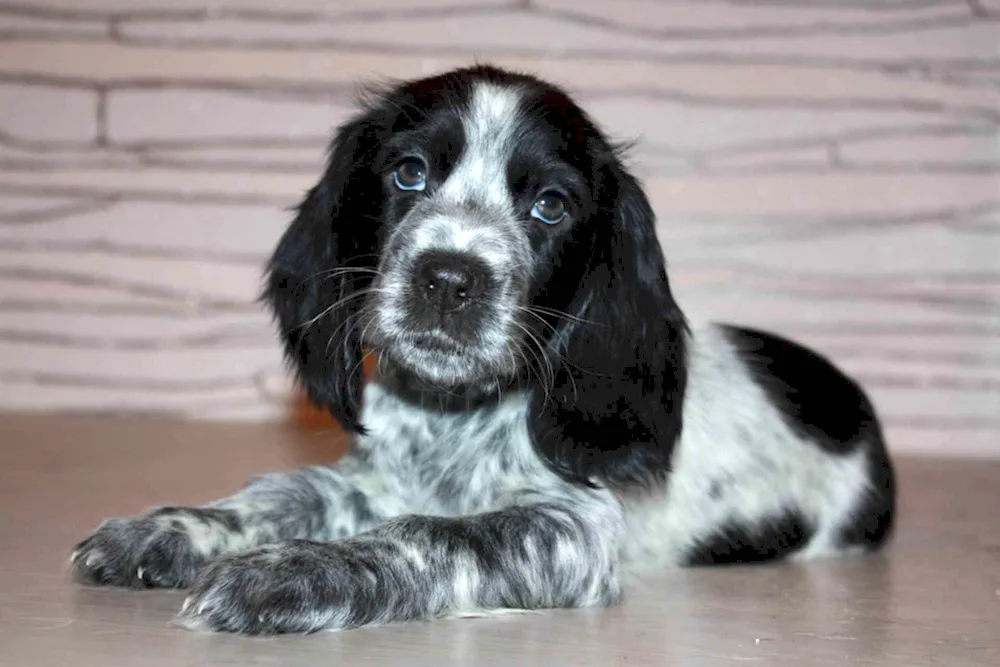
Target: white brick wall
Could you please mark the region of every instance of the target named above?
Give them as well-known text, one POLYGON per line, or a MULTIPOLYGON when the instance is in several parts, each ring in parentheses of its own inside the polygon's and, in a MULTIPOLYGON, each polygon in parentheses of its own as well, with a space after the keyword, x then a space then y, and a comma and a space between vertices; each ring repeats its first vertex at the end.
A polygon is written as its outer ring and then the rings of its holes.
POLYGON ((0 409, 163 412, 199 418, 266 419, 288 414, 289 386, 268 317, 255 301, 263 261, 290 216, 286 209, 318 175, 330 129, 347 117, 357 81, 374 77, 409 77, 468 63, 474 58, 537 72, 570 88, 615 137, 642 139, 633 159, 654 201, 676 291, 692 316, 739 321, 793 335, 827 352, 867 385, 884 415, 895 450, 1000 455, 1000 22, 1000 3, 989 1, 730 2, 726 0, 533 0, 529 2, 493 0, 290 0, 22 0, 0 6, 0 409))

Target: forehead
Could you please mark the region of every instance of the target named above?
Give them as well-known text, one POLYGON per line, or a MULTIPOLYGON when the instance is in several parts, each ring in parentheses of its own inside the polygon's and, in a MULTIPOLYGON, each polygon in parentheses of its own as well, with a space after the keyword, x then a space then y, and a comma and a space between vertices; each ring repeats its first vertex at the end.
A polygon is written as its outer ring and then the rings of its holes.
POLYGON ((582 184, 581 177, 589 172, 588 140, 590 124, 576 105, 559 90, 547 87, 532 79, 453 78, 441 77, 416 82, 403 91, 403 99, 388 104, 397 114, 389 144, 390 159, 413 151, 425 158, 441 180, 434 197, 455 202, 510 206, 511 197, 555 181, 565 185, 582 184))
POLYGON ((523 103, 523 86, 483 80, 453 80, 444 77, 414 82, 395 92, 388 93, 382 98, 384 110, 388 115, 384 126, 392 132, 392 141, 432 140, 436 139, 455 140, 460 134, 462 143, 480 127, 491 127, 495 129, 516 121, 523 103))
POLYGON ((504 142, 520 120, 522 102, 524 98, 524 91, 520 87, 486 82, 478 82, 472 85, 467 107, 462 116, 462 122, 468 138, 486 144, 504 142))
POLYGON ((458 203, 474 201, 478 204, 505 207, 509 205, 510 197, 507 174, 521 122, 521 94, 516 88, 486 83, 480 83, 473 86, 468 104, 460 115, 460 119, 465 149, 441 186, 438 194, 440 198, 458 203))

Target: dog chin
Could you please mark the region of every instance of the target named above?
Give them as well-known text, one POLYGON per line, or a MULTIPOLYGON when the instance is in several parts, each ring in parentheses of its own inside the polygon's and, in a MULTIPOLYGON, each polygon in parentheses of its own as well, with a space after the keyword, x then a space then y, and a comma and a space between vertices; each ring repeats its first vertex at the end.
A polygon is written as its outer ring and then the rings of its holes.
POLYGON ((510 376, 516 369, 494 364, 469 349, 456 345, 441 345, 434 341, 412 340, 402 339, 377 351, 393 366, 411 376, 427 388, 448 391, 459 389, 491 390, 496 387, 502 377, 510 376))

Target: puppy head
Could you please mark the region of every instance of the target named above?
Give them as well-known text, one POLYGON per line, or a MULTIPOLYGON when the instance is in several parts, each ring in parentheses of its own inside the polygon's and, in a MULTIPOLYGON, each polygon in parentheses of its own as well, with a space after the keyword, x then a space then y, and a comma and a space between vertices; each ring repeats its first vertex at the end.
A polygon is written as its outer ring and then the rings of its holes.
POLYGON ((528 376, 543 384, 546 398, 557 398, 559 387, 577 381, 567 369, 575 367, 601 373, 659 373, 658 360, 647 360, 667 343, 650 339, 663 333, 658 323, 675 315, 648 202, 610 143, 565 92, 532 77, 479 66, 411 82, 374 94, 360 115, 338 130, 323 179, 311 190, 272 258, 267 296, 277 315, 289 354, 312 397, 323 404, 348 427, 355 426, 362 379, 361 349, 368 345, 393 366, 436 388, 489 388, 528 376))

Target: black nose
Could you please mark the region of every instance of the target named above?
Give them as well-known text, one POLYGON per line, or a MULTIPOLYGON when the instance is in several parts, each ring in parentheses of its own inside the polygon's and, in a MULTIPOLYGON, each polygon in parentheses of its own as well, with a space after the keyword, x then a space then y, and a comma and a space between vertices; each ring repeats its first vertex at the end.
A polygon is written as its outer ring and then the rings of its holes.
POLYGON ((423 297, 443 312, 450 312, 460 309, 482 296, 487 279, 486 268, 480 260, 460 254, 429 253, 422 256, 417 263, 415 275, 416 286, 423 297))

